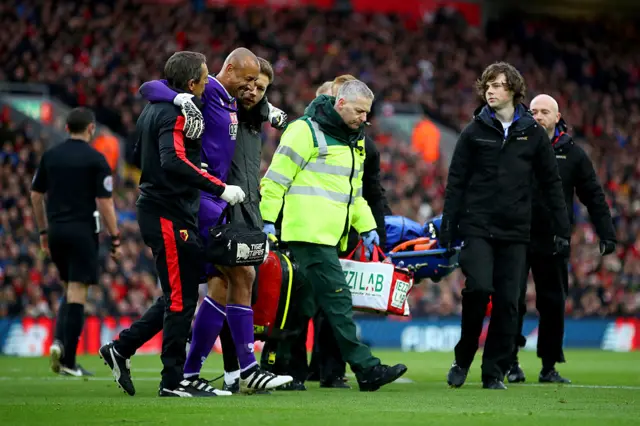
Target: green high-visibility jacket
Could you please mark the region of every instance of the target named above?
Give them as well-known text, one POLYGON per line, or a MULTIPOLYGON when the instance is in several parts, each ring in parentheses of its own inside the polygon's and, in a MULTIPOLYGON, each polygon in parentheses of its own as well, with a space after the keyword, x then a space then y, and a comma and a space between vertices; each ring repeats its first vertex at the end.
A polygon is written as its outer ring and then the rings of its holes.
POLYGON ((377 228, 376 223, 368 204, 362 196, 362 173, 365 156, 364 137, 351 143, 334 137, 322 131, 318 122, 306 115, 289 125, 283 134, 270 166, 261 183, 261 194, 260 211, 264 221, 275 223, 284 202, 284 208, 280 240, 287 242, 304 242, 335 246, 340 243, 340 250, 346 250, 348 231, 352 225, 360 234, 377 228))

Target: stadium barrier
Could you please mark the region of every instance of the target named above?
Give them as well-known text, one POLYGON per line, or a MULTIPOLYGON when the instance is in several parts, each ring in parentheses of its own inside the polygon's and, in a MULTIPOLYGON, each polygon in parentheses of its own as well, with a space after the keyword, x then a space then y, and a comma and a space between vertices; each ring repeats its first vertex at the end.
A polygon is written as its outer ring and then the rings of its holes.
MULTIPOLYGON (((432 351, 452 351, 460 336, 459 318, 396 320, 386 319, 357 318, 357 323, 360 339, 375 348, 399 349, 405 351, 427 352, 432 351)), ((611 318, 613 319, 567 319, 565 330, 565 348, 587 348, 627 352, 640 349, 640 319, 611 318)), ((44 318, 0 318, 0 354, 18 356, 48 356, 48 350, 53 338, 54 319, 44 318)), ((128 328, 133 320, 127 317, 116 318, 110 317, 105 318, 87 317, 79 345, 78 354, 96 354, 100 346, 116 337, 122 329, 128 328)), ((532 318, 525 320, 524 331, 527 338, 526 350, 535 350, 537 338, 537 321, 532 318)), ((136 353, 141 354, 159 354, 161 346, 161 334, 158 334, 136 353)), ((311 328, 307 341, 307 347, 310 351, 314 333, 311 328)), ((487 323, 481 337, 481 346, 486 336, 487 323)), ((261 342, 257 342, 256 351, 261 349, 261 342)), ((214 350, 220 351, 218 341, 214 350)))

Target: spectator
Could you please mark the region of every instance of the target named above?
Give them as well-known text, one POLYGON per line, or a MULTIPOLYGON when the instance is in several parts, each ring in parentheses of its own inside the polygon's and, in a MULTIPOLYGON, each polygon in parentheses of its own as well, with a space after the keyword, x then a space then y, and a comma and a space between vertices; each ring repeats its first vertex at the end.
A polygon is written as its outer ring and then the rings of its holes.
MULTIPOLYGON (((584 208, 576 207, 579 225, 573 233, 568 314, 576 316, 633 315, 640 313, 640 172, 640 60, 637 50, 624 48, 640 42, 632 22, 565 22, 554 18, 508 17, 489 24, 484 32, 466 26, 457 14, 439 12, 429 22, 410 27, 402 17, 316 12, 302 7, 269 14, 257 9, 211 8, 193 18, 188 7, 146 4, 126 0, 85 2, 10 0, 0 5, 0 25, 6 29, 0 39, 0 80, 48 84, 55 96, 71 106, 86 105, 95 109, 99 121, 128 140, 143 104, 136 91, 143 80, 161 77, 162 63, 176 50, 189 49, 206 54, 214 70, 222 64, 223 54, 242 44, 273 63, 277 77, 268 94, 270 101, 295 118, 315 96, 315 88, 339 74, 350 73, 366 82, 376 94, 376 104, 391 114, 394 101, 420 104, 429 118, 459 131, 477 104, 472 88, 475 77, 489 63, 500 58, 516 65, 527 81, 530 97, 545 92, 557 98, 572 133, 593 160, 610 204, 620 244, 615 256, 602 260, 584 208)), ((26 197, 35 166, 48 142, 28 127, 0 119, 0 316, 20 314, 54 315, 61 289, 55 269, 39 253, 31 209, 26 197)), ((99 315, 140 315, 158 294, 152 257, 141 242, 135 219, 136 183, 116 178, 115 198, 125 259, 118 265, 108 260, 107 251, 102 253, 103 273, 87 308, 99 315)), ((442 157, 428 165, 408 142, 385 133, 374 116, 368 131, 380 147, 382 177, 393 212, 421 222, 440 213, 448 167, 442 157)), ((458 270, 439 283, 424 282, 411 293, 413 315, 459 315, 462 276, 458 270)), ((266 170, 281 133, 266 126, 264 136, 262 171, 266 170)), ((533 286, 528 295, 528 312, 535 312, 533 286)))

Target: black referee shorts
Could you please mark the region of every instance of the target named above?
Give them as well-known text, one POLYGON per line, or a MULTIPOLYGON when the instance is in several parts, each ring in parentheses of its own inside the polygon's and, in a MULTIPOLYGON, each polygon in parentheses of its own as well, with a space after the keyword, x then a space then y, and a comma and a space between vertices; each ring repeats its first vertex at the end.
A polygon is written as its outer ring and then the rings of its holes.
POLYGON ((51 257, 59 272, 60 278, 63 282, 77 282, 88 285, 98 284, 98 258, 99 244, 98 235, 90 224, 69 223, 63 224, 50 225, 48 233, 49 246, 51 257))
MULTIPOLYGON (((138 221, 143 240, 152 250, 158 275, 164 295, 165 307, 163 323, 163 339, 161 359, 164 367, 162 371, 162 386, 168 389, 176 389, 183 376, 183 366, 186 358, 185 347, 198 299, 198 287, 204 271, 204 250, 198 229, 179 220, 166 218, 138 208, 138 221)), ((154 335, 157 330, 153 323, 140 326, 154 328, 148 332, 142 329, 139 333, 154 335)))

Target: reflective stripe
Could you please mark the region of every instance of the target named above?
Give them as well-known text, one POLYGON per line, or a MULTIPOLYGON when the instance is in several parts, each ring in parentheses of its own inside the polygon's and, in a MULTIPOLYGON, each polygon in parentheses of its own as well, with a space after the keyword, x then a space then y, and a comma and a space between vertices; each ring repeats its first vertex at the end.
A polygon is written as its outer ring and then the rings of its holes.
MULTIPOLYGON (((323 162, 319 162, 319 158, 317 162, 309 162, 304 170, 315 172, 341 176, 350 177, 351 173, 351 168, 342 166, 334 165, 329 165, 323 162)), ((354 173, 354 178, 357 178, 360 172, 356 170, 354 173)))
POLYGON ((318 149, 319 153, 317 163, 324 163, 328 154, 328 147, 325 136, 323 131, 321 131, 317 123, 313 120, 307 119, 311 124, 313 128, 316 138, 318 145, 318 149))
POLYGON ((281 174, 270 169, 269 169, 265 175, 264 178, 270 179, 271 180, 288 188, 291 184, 293 180, 281 174))
MULTIPOLYGON (((345 204, 349 202, 350 195, 344 194, 333 191, 329 191, 321 188, 306 186, 293 186, 288 190, 288 195, 296 195, 315 196, 325 198, 337 202, 345 204)), ((354 204, 355 197, 353 197, 350 204, 354 204)))
POLYGON ((362 196, 363 192, 363 187, 359 187, 357 191, 356 192, 355 196, 357 197, 362 196))
POLYGON ((292 160, 296 165, 302 169, 306 166, 306 162, 302 156, 301 156, 290 147, 285 145, 279 145, 275 153, 280 154, 286 156, 292 160))

